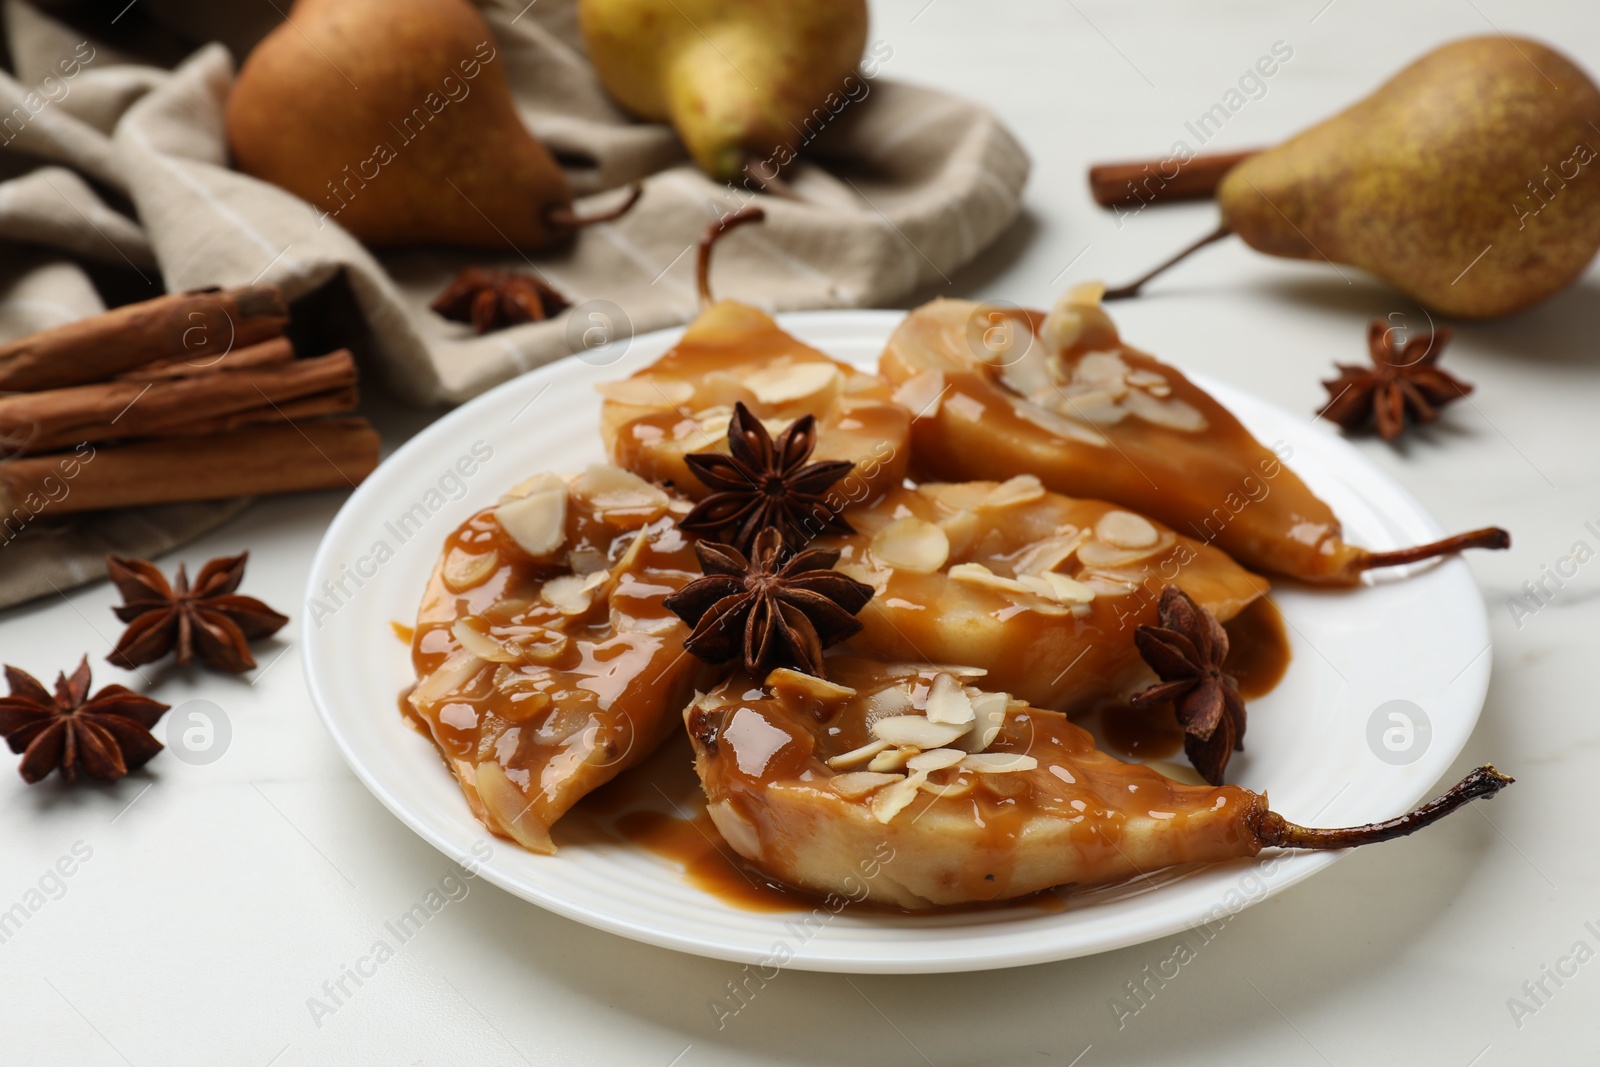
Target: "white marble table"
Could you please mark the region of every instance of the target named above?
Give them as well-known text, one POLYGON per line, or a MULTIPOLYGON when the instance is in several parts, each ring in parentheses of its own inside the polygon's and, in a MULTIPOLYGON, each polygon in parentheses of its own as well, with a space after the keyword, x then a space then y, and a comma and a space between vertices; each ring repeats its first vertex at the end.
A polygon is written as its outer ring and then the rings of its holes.
MULTIPOLYGON (((679 1064, 850 1064, 1399 1063, 1447 1065, 1582 1062, 1594 1055, 1600 994, 1600 856, 1586 827, 1600 727, 1588 678, 1600 629, 1600 564, 1585 565, 1535 614, 1515 619, 1507 601, 1580 542, 1600 549, 1600 357, 1594 349, 1600 273, 1527 316, 1460 330, 1448 360, 1479 392, 1402 448, 1362 444, 1453 529, 1503 521, 1517 536, 1513 551, 1471 558, 1493 622, 1493 684, 1482 723, 1454 771, 1491 760, 1520 779, 1503 797, 1403 843, 1363 850, 1310 882, 1243 913, 1120 1021, 1112 1002, 1173 954, 1176 938, 1058 965, 940 977, 853 977, 785 972, 719 1030, 710 1006, 740 968, 637 945, 552 916, 480 882, 320 1018, 307 1006, 452 867, 381 808, 340 761, 312 710, 299 667, 300 620, 258 650, 264 666, 246 679, 176 672, 161 687, 163 700, 211 700, 230 722, 232 739, 218 761, 194 766, 169 755, 113 790, 28 789, 8 768, 0 773, 0 911, 27 900, 29 917, 0 943, 0 1061, 9 1064, 679 1064)), ((1544 36, 1600 72, 1600 8, 1581 2, 1301 0, 1228 4, 887 0, 875 2, 872 36, 893 48, 884 75, 934 83, 983 101, 1004 114, 1036 159, 1025 216, 995 249, 941 290, 1045 305, 1066 280, 1128 277, 1212 224, 1209 206, 1152 209, 1120 222, 1091 205, 1083 183, 1088 162, 1162 153, 1276 41, 1293 49, 1262 95, 1234 114, 1211 148, 1267 143, 1348 102, 1439 40, 1500 30, 1544 36)), ((1365 320, 1408 305, 1355 273, 1268 260, 1235 245, 1217 247, 1117 313, 1128 337, 1296 410, 1313 410, 1332 360, 1361 358, 1365 320)), ((328 494, 262 504, 180 556, 193 561, 251 546, 250 590, 294 608, 320 533, 342 500, 328 494)), ((0 660, 52 672, 87 648, 103 682, 125 677, 100 661, 116 634, 104 584, 0 616, 0 660)), ((415 412, 377 411, 394 444, 425 420, 415 412)))

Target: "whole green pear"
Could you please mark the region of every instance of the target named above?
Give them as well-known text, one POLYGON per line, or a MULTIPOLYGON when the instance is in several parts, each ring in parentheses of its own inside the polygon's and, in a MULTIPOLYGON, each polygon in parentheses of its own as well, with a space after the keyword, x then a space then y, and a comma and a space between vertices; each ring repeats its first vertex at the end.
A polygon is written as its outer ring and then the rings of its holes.
POLYGON ((1453 41, 1423 56, 1356 105, 1230 170, 1217 191, 1225 223, 1254 248, 1270 254, 1354 265, 1371 272, 1433 310, 1459 317, 1493 317, 1521 311, 1575 281, 1600 248, 1600 89, 1568 58, 1537 41, 1493 36, 1453 41))

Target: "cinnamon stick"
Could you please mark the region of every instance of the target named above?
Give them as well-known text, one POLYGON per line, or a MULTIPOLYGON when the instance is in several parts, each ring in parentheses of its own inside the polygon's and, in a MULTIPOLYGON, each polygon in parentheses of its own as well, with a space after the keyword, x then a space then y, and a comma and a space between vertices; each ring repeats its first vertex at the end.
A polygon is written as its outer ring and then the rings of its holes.
POLYGON ((117 375, 117 380, 140 381, 193 377, 225 371, 237 371, 286 363, 295 359, 295 349, 287 337, 277 337, 260 343, 232 350, 224 355, 199 358, 183 355, 156 360, 117 375))
POLYGON ((226 291, 212 289, 168 295, 121 307, 0 346, 0 391, 34 391, 99 381, 155 360, 178 356, 201 362, 282 335, 289 317, 281 291, 276 286, 255 286, 226 291))
POLYGON ((1183 163, 1175 159, 1153 160, 1093 165, 1089 171, 1089 183, 1092 196, 1099 205, 1106 207, 1210 198, 1227 172, 1240 162, 1256 154, 1259 149, 1225 154, 1198 155, 1183 163))
POLYGON ((15 455, 49 452, 81 443, 193 433, 195 423, 209 429, 283 420, 276 406, 310 397, 338 395, 345 407, 318 408, 316 414, 355 407, 357 370, 350 352, 343 350, 326 356, 249 369, 149 381, 114 381, 0 397, 0 440, 15 455))
POLYGON ((73 452, 28 457, 0 463, 0 544, 9 540, 36 517, 113 508, 355 486, 378 465, 379 436, 364 418, 343 418, 250 428, 201 439, 158 440, 96 450, 86 443, 73 452))

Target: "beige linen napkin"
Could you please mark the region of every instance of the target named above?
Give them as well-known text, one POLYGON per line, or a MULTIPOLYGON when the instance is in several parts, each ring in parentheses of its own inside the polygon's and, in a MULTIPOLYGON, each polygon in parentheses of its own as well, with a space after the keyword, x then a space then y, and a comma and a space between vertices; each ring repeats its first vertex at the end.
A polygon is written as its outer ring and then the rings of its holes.
MULTIPOLYGON (((532 254, 423 249, 374 255, 301 199, 230 169, 221 116, 236 61, 272 24, 250 5, 220 5, 211 0, 141 0, 142 15, 203 43, 169 70, 81 34, 52 16, 47 0, 0 2, 13 73, 0 72, 0 334, 7 339, 101 309, 87 272, 124 279, 127 300, 203 285, 279 284, 293 302, 331 284, 344 290, 339 299, 305 302, 320 336, 350 347, 403 398, 419 404, 456 402, 592 343, 683 323, 696 312, 692 245, 710 219, 749 200, 752 194, 711 181, 688 163, 670 128, 632 121, 610 102, 584 58, 573 0, 480 0, 523 118, 560 158, 584 161, 568 171, 583 210, 614 203, 618 186, 640 179, 646 192, 635 210, 617 222, 590 227, 567 247, 532 254), (467 264, 538 271, 576 306, 556 319, 478 337, 428 311, 427 304, 467 264)), ((998 236, 1017 215, 1029 161, 1013 136, 986 110, 934 90, 892 82, 893 48, 875 42, 854 99, 823 128, 791 175, 805 202, 761 197, 769 220, 731 235, 717 252, 717 292, 773 310, 880 305, 944 279, 998 236)), ((233 515, 234 505, 140 508, 134 516, 81 518, 63 534, 45 515, 12 541, 0 533, 0 607, 93 578, 106 549, 143 556, 165 550, 233 515)))

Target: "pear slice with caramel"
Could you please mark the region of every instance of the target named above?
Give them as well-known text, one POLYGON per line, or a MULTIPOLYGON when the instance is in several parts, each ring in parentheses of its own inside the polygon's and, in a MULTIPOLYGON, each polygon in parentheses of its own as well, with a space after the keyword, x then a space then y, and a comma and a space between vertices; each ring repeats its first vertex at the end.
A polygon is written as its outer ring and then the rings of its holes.
POLYGON ((851 650, 882 659, 960 663, 987 671, 985 683, 1018 695, 1038 706, 1074 712, 1122 700, 1154 679, 1133 641, 1139 625, 1155 625, 1162 589, 1176 584, 1224 623, 1269 591, 1267 581, 1245 570, 1221 551, 1116 505, 1048 493, 1036 478, 1026 474, 1005 482, 934 483, 892 490, 877 502, 844 513, 855 534, 822 536, 814 544, 841 552, 837 568, 876 591, 857 616, 865 628, 849 640, 851 650))
POLYGON ((411 646, 418 682, 406 698, 412 720, 432 739, 456 777, 476 817, 489 829, 539 853, 555 851, 549 828, 580 798, 649 755, 672 730, 685 702, 715 677, 709 668, 682 650, 686 627, 661 605, 663 598, 698 576, 698 563, 675 518, 688 507, 636 476, 614 467, 597 464, 572 480, 545 473, 526 480, 491 507, 478 511, 450 535, 423 597, 411 646))
POLYGON ((759 209, 747 208, 713 223, 702 240, 699 264, 702 309, 672 349, 628 378, 602 384, 601 434, 609 457, 619 466, 698 500, 709 491, 690 471, 684 456, 722 447, 737 405, 742 403, 775 435, 806 414, 816 418, 815 461, 849 460, 856 468, 840 487, 841 502, 863 500, 903 481, 908 463, 911 414, 891 399, 891 387, 883 380, 830 357, 783 331, 768 313, 734 300, 712 300, 707 279, 712 243, 736 226, 763 218, 759 209))
POLYGON ((1470 547, 1505 548, 1510 535, 1493 527, 1411 549, 1375 553, 1343 541, 1338 518, 1273 451, 1261 445, 1227 409, 1174 368, 1123 343, 1100 302, 1103 285, 1084 285, 1069 291, 1048 315, 964 301, 938 300, 913 311, 895 331, 880 359, 880 372, 897 387, 895 397, 919 415, 912 429, 916 474, 951 481, 1034 474, 1051 490, 1119 503, 1220 548, 1249 568, 1325 585, 1356 585, 1365 570, 1408 563, 1470 547))
POLYGON ((1512 779, 1483 767, 1436 801, 1386 822, 1341 829, 1310 829, 1289 822, 1268 808, 1267 796, 1236 786, 1190 786, 1096 750, 1090 735, 1060 715, 966 683, 959 670, 926 665, 890 664, 845 656, 829 658, 830 682, 781 669, 760 680, 736 676, 686 708, 685 719, 711 818, 732 849, 769 876, 797 888, 912 910, 1007 900, 1053 887, 1106 885, 1176 865, 1249 858, 1265 848, 1337 849, 1404 836, 1477 797, 1491 796, 1512 779), (888 856, 863 880, 863 856, 888 856))

